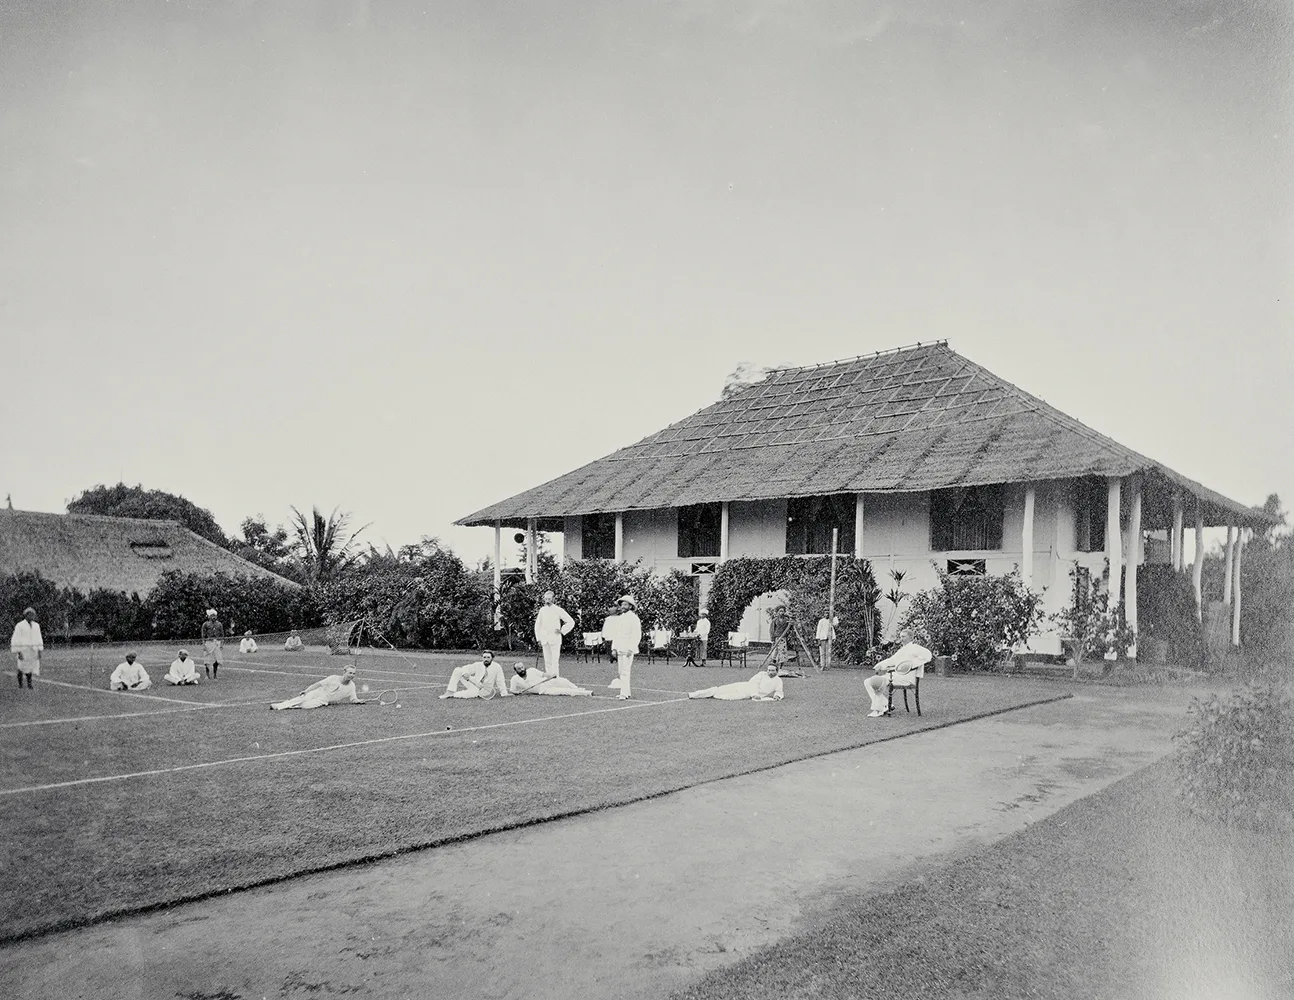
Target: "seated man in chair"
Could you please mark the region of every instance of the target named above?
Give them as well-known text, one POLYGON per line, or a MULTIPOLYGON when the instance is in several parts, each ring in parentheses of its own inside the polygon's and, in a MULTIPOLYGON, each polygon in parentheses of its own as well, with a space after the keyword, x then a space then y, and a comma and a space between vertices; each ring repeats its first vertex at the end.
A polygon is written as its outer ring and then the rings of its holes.
POLYGON ((904 677, 922 667, 932 659, 931 651, 914 641, 914 631, 908 627, 899 632, 899 639, 903 644, 893 655, 875 665, 876 674, 863 682, 870 699, 871 707, 868 717, 873 718, 887 715, 889 708, 889 688, 892 673, 896 687, 905 684, 904 677))

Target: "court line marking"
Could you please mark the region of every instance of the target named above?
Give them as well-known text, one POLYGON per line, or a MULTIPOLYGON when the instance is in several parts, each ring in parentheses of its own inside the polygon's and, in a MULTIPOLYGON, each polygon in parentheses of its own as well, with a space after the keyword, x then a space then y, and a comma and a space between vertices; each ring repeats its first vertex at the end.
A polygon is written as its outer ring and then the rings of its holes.
POLYGON ((417 739, 422 739, 452 735, 594 715, 648 708, 684 702, 686 697, 655 702, 643 702, 636 704, 568 713, 444 730, 434 730, 302 749, 239 757, 164 768, 87 778, 0 790, 0 796, 10 796, 73 787, 205 769, 232 764, 290 757, 417 739))
MULTIPOLYGON (((103 715, 94 715, 0 723, 0 730, 56 724, 149 717, 184 713, 208 709, 256 706, 265 706, 273 703, 262 699, 251 701, 200 703, 190 702, 183 708, 103 715)), ((400 694, 409 691, 428 689, 435 690, 442 688, 441 683, 430 684, 404 685, 396 689, 372 689, 368 692, 362 692, 375 697, 386 691, 395 690, 400 694)))
POLYGON ((150 695, 139 692, 124 692, 78 684, 41 677, 41 683, 105 694, 117 697, 126 697, 155 700, 176 704, 196 705, 201 706, 216 705, 221 703, 206 703, 166 697, 158 695, 150 695))

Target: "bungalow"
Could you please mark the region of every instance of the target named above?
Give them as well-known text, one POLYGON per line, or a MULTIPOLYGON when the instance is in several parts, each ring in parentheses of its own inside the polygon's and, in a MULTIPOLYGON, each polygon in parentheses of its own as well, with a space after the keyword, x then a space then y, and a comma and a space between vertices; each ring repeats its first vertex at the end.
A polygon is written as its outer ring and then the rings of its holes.
MULTIPOLYGON (((840 550, 871 561, 884 589, 890 569, 905 572, 903 591, 914 592, 937 583, 936 567, 954 573, 1001 574, 1018 567, 1023 580, 1043 594, 1048 611, 1059 611, 1071 602, 1070 569, 1076 564, 1124 595, 1126 618, 1135 631, 1137 615, 1136 567, 1150 558, 1183 570, 1184 528, 1189 522, 1195 531, 1194 587, 1200 601, 1204 527, 1226 527, 1227 601, 1232 607, 1232 642, 1239 644, 1239 569, 1245 529, 1264 526, 1264 516, 1094 431, 937 342, 818 365, 772 370, 766 378, 626 448, 458 520, 459 525, 494 526, 497 554, 502 527, 526 529, 532 574, 535 531, 562 531, 568 557, 639 560, 661 572, 677 569, 696 577, 702 605, 716 564, 735 556, 828 555, 835 535, 840 550)), ((1059 652, 1058 636, 1045 634, 1034 643, 1039 652, 1059 652)))

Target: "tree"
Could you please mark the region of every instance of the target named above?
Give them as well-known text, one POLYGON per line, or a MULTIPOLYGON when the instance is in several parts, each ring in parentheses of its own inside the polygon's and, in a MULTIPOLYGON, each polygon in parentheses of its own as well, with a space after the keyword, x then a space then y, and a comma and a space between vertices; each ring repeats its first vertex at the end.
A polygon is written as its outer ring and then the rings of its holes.
POLYGON ((198 535, 226 548, 230 548, 230 542, 209 511, 199 507, 182 496, 159 490, 145 490, 141 485, 129 486, 123 483, 110 487, 101 484, 85 491, 67 504, 68 513, 90 514, 114 517, 160 520, 165 519, 176 520, 198 535))
POLYGON ((295 547, 285 527, 280 525, 271 529, 263 515, 243 519, 241 526, 243 538, 233 540, 230 547, 240 557, 297 582, 305 582, 306 576, 302 562, 296 557, 295 547))
POLYGON ((357 538, 369 525, 348 533, 351 514, 336 507, 326 519, 316 506, 309 517, 292 506, 294 518, 293 526, 307 578, 312 583, 321 583, 330 581, 352 566, 360 556, 356 549, 357 538))

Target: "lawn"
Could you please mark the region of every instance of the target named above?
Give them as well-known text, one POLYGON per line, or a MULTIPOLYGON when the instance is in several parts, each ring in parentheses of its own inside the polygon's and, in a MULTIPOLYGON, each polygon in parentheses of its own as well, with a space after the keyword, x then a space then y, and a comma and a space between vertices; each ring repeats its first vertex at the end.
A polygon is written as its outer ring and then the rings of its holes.
MULTIPOLYGON (((563 673, 602 695, 591 700, 529 696, 484 702, 436 699, 451 666, 463 656, 360 657, 360 681, 378 689, 399 688, 401 707, 342 706, 306 712, 271 713, 267 703, 294 694, 347 661, 319 653, 263 652, 222 666, 219 682, 181 689, 156 687, 145 696, 105 692, 107 673, 121 651, 51 652, 35 692, 0 686, 0 741, 8 766, 0 783, 0 825, 10 866, 0 896, 0 940, 23 936, 557 817, 633 801, 704 782, 1065 695, 1065 684, 1009 678, 929 678, 923 685, 925 715, 866 720, 861 673, 840 671, 788 681, 785 703, 688 702, 684 691, 741 678, 754 671, 641 663, 635 667, 635 700, 624 704, 605 697, 610 665, 565 663, 563 673)), ((174 651, 142 647, 141 660, 158 679, 174 651)))
POLYGON ((1184 815, 1173 796, 1171 762, 1161 762, 1061 811, 1018 834, 887 893, 858 898, 839 905, 821 926, 779 943, 676 994, 678 1000, 782 1000, 793 997, 916 1000, 1013 997, 1041 1000, 1176 1000, 1180 998, 1270 1000, 1294 996, 1294 840, 1223 831, 1184 815))

